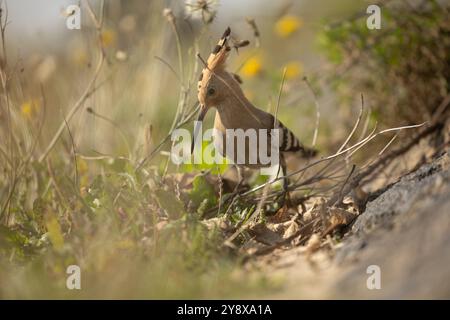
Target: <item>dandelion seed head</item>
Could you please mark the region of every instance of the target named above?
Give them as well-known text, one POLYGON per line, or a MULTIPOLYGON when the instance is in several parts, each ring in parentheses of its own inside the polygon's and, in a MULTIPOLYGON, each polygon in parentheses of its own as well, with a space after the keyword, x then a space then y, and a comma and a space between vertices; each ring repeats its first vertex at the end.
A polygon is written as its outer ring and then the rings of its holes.
POLYGON ((203 20, 204 23, 207 24, 211 23, 214 19, 216 15, 219 3, 217 0, 187 0, 185 3, 185 12, 187 16, 193 19, 203 20))

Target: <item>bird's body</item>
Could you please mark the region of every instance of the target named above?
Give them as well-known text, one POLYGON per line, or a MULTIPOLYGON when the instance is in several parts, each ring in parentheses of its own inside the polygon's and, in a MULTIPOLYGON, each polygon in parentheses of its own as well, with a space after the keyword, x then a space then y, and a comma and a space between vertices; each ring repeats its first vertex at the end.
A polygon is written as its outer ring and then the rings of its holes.
POLYGON ((268 117, 263 117, 263 111, 255 107, 242 95, 240 103, 233 97, 228 98, 222 106, 217 107, 214 124, 214 141, 219 152, 224 156, 236 163, 252 168, 256 168, 270 166, 269 164, 263 164, 258 153, 258 146, 265 142, 267 149, 267 154, 269 157, 271 144, 270 135, 270 131, 260 136, 258 133, 260 129, 269 129, 273 124, 273 119, 271 124, 268 117), (248 134, 240 142, 236 135, 227 135, 227 131, 232 132, 239 133, 239 128, 241 134, 248 134), (233 139, 232 147, 233 151, 230 150, 229 139, 233 139), (256 161, 251 161, 251 155, 255 156, 256 161), (243 157, 241 162, 237 157, 241 154, 243 157), (251 142, 251 135, 252 131, 254 132, 253 139, 251 142), (243 147, 239 151, 239 146, 243 147), (234 115, 239 115, 239 117, 233 116, 234 115), (241 106, 245 103, 245 107, 241 106), (245 150, 243 155, 242 150, 245 150), (217 143, 219 141, 222 143, 217 143))
POLYGON ((313 156, 315 151, 304 147, 290 130, 286 127, 272 115, 254 106, 245 96, 240 85, 239 78, 225 69, 225 62, 230 48, 226 45, 230 34, 230 29, 228 28, 208 58, 207 65, 203 70, 198 83, 198 98, 201 105, 201 110, 198 120, 202 121, 210 107, 216 108, 216 113, 214 125, 215 133, 214 132, 215 141, 219 140, 223 142, 217 144, 220 153, 230 159, 235 163, 251 168, 266 167, 272 165, 261 162, 259 151, 262 143, 266 145, 268 152, 267 156, 270 156, 272 138, 271 129, 278 129, 278 141, 272 140, 277 144, 280 163, 284 164, 284 154, 290 152, 296 152, 305 157, 313 156), (256 143, 247 137, 244 141, 245 148, 236 136, 232 136, 234 149, 227 148, 228 139, 227 130, 240 130, 244 132, 256 131, 256 143), (239 164, 238 157, 244 155, 239 155, 239 144, 245 152, 245 160, 239 164), (256 152, 256 162, 250 156, 256 152))
POLYGON ((228 99, 228 103, 217 107, 214 124, 215 131, 214 136, 214 141, 221 141, 221 143, 216 144, 218 151, 224 156, 230 159, 235 163, 251 168, 270 167, 272 163, 264 163, 261 158, 259 152, 260 148, 264 143, 267 151, 265 155, 271 157, 271 148, 272 144, 271 129, 279 129, 278 144, 280 155, 287 152, 295 152, 300 150, 301 146, 293 134, 279 121, 274 119, 272 115, 254 106, 242 95, 242 102, 246 105, 243 107, 232 98, 228 99), (245 151, 243 161, 239 161, 238 157, 240 144, 245 151), (228 139, 234 139, 232 145, 234 148, 232 152, 227 149, 228 139), (243 141, 238 138, 239 129, 243 129, 239 132, 245 135, 243 141), (227 134, 227 130, 237 133, 233 135, 227 134), (252 154, 257 161, 251 161, 252 154))

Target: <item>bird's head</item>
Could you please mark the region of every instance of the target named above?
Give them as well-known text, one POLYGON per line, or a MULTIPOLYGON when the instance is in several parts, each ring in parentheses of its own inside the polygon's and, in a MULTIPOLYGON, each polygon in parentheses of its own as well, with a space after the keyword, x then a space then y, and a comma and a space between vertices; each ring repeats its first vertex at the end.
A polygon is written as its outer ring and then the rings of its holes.
MULTIPOLYGON (((243 94, 239 84, 241 83, 240 78, 236 75, 226 71, 226 61, 231 49, 228 44, 231 32, 230 28, 228 27, 223 34, 221 38, 209 56, 207 61, 204 63, 204 67, 200 75, 198 83, 198 99, 200 106, 200 111, 197 120, 199 122, 203 121, 209 109, 212 107, 218 108, 227 105, 226 100, 235 95, 241 95, 243 94)), ((198 133, 198 128, 194 128, 194 139, 198 133)), ((249 41, 244 41, 244 45, 248 45, 249 41)), ((192 141, 192 150, 194 146, 194 140, 192 141)))
POLYGON ((230 48, 227 44, 228 43, 231 31, 229 27, 228 27, 208 58, 207 62, 203 69, 198 82, 198 98, 200 105, 200 111, 198 121, 202 121, 210 107, 218 107, 218 105, 226 98, 229 93, 229 87, 230 85, 229 80, 230 74, 225 70, 226 62, 230 48))

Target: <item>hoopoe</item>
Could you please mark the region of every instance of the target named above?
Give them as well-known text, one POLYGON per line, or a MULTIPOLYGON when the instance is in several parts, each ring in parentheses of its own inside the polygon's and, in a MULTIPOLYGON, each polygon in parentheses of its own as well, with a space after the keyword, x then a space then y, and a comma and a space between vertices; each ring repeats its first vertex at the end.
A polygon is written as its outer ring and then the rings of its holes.
MULTIPOLYGON (((245 96, 240 86, 241 81, 238 76, 226 70, 226 61, 231 48, 227 44, 229 40, 231 31, 228 27, 208 58, 200 76, 198 84, 198 98, 200 105, 200 111, 197 121, 202 121, 210 108, 214 107, 216 111, 214 126, 214 139, 220 138, 223 144, 219 144, 219 153, 237 163, 237 141, 234 141, 234 151, 226 149, 226 129, 241 129, 245 131, 249 129, 266 129, 268 133, 266 137, 257 135, 259 147, 261 139, 267 139, 266 144, 270 151, 271 140, 270 129, 279 128, 279 163, 284 177, 286 173, 285 153, 296 153, 305 158, 313 157, 317 151, 306 147, 296 138, 294 134, 272 115, 254 106, 245 96)), ((244 167, 257 168, 270 166, 259 161, 258 154, 256 163, 250 163, 251 148, 249 139, 245 139, 245 161, 241 163, 244 167)), ((283 190, 287 192, 287 179, 283 178, 283 190)), ((197 133, 195 129, 192 147, 193 151, 197 133)))

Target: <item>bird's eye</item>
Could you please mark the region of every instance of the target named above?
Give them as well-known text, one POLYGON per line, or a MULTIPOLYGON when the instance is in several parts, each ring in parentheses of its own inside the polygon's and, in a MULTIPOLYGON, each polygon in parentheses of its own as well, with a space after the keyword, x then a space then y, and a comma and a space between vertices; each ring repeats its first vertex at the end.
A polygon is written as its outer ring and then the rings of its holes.
POLYGON ((213 88, 209 88, 207 92, 209 94, 207 95, 211 95, 215 94, 215 89, 213 88))

